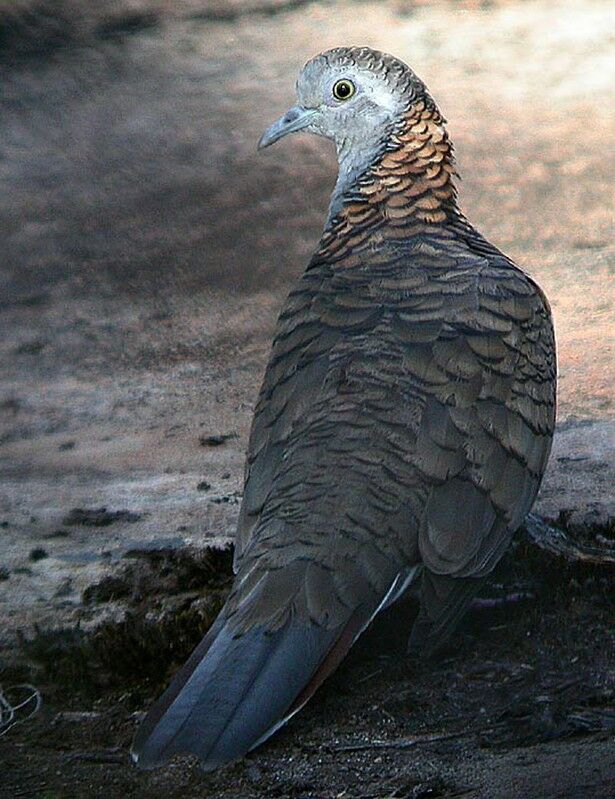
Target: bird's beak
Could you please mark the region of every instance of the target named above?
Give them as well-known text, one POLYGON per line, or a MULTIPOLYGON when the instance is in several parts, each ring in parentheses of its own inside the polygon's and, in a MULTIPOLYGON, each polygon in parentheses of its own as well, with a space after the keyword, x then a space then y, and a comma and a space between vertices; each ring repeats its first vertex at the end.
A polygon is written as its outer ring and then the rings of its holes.
POLYGON ((294 132, 304 129, 310 124, 317 113, 316 109, 307 109, 299 105, 291 108, 278 120, 269 127, 263 134, 258 144, 258 151, 269 146, 288 134, 294 132))

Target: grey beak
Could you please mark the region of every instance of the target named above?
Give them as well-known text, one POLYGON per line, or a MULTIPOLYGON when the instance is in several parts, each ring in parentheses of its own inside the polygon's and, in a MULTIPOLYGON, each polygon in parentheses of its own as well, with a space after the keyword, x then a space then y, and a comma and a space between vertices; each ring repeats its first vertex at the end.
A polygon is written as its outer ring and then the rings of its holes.
POLYGON ((307 109, 298 105, 291 108, 278 120, 269 127, 263 134, 258 144, 258 151, 274 143, 288 134, 303 129, 309 125, 317 113, 316 109, 307 109))

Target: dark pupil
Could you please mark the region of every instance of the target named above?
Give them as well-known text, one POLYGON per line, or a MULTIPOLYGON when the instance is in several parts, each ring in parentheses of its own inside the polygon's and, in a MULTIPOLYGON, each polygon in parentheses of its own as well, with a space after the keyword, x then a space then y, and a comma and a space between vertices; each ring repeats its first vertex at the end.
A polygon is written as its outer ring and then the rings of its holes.
POLYGON ((347 82, 343 82, 337 85, 337 93, 340 98, 345 98, 349 96, 351 92, 350 86, 347 82))

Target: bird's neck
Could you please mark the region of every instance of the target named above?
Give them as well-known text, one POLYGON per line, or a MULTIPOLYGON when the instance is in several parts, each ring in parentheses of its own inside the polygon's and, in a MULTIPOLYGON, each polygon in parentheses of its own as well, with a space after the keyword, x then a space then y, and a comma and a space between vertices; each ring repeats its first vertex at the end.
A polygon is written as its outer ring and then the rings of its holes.
POLYGON ((346 230, 359 228, 366 230, 382 227, 384 221, 391 236, 402 238, 409 234, 407 230, 440 227, 459 218, 456 188, 454 184, 455 169, 452 145, 444 127, 444 120, 434 104, 421 100, 391 124, 376 146, 372 146, 368 154, 354 151, 352 161, 346 161, 344 150, 340 150, 340 173, 332 198, 329 216, 322 243, 331 235, 338 237, 346 230))

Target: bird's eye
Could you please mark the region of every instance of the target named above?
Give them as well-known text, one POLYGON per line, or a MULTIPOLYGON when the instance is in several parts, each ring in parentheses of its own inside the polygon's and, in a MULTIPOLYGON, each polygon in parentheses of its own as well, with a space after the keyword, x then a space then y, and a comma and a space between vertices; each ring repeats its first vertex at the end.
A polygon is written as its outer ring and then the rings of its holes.
POLYGON ((355 86, 349 79, 341 79, 334 84, 332 92, 336 100, 343 101, 350 99, 355 93, 355 86))

